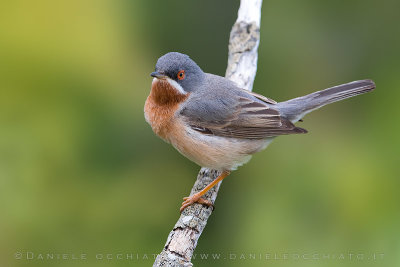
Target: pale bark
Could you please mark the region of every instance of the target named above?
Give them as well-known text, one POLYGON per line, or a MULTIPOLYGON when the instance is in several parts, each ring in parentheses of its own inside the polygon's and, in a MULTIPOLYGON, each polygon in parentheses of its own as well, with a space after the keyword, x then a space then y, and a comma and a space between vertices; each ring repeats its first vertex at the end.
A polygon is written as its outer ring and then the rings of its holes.
MULTIPOLYGON (((259 30, 260 24, 262 0, 241 0, 238 16, 237 20, 233 26, 230 34, 228 64, 226 72, 226 77, 237 83, 239 86, 248 90, 252 90, 257 68, 257 53, 260 35, 259 30)), ((212 212, 213 208, 196 203, 185 209, 169 235, 162 251, 157 257, 153 266, 192 266, 191 259, 199 238, 205 227, 208 219, 212 212)), ((210 170, 206 168, 202 168, 192 189, 190 195, 194 194, 200 191, 215 179, 220 173, 214 170, 210 170)), ((216 199, 221 183, 220 183, 205 194, 204 198, 214 203, 216 199)))

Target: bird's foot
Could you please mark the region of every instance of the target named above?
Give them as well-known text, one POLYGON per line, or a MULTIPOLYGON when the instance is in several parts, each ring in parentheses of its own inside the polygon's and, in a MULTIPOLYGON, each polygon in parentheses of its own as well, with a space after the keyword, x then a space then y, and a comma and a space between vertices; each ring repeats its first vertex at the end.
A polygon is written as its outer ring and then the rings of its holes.
POLYGON ((180 211, 181 212, 186 208, 194 203, 205 204, 203 205, 209 206, 213 206, 213 205, 210 201, 203 198, 202 199, 200 194, 195 194, 193 195, 188 197, 184 197, 183 199, 184 201, 181 206, 180 211))

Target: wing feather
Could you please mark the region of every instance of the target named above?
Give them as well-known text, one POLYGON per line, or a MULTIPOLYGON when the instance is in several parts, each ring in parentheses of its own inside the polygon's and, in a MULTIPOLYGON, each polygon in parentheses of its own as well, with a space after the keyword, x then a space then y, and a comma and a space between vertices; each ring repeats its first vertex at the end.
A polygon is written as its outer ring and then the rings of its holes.
POLYGON ((214 96, 213 100, 206 96, 195 98, 189 98, 187 104, 181 109, 180 113, 193 129, 204 134, 244 139, 264 139, 270 137, 289 134, 306 133, 305 129, 297 127, 287 119, 281 116, 278 110, 274 108, 275 101, 271 100, 260 95, 255 97, 261 101, 256 100, 250 96, 255 96, 254 92, 244 97, 242 92, 241 96, 234 96, 230 95, 219 98, 214 96))

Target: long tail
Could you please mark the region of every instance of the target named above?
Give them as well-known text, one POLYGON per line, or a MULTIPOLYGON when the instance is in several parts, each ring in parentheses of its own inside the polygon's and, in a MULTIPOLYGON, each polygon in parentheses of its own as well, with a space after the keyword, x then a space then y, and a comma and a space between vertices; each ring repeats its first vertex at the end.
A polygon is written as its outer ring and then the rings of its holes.
POLYGON ((293 123, 298 121, 303 118, 306 114, 323 106, 331 103, 355 96, 357 95, 366 93, 375 89, 375 83, 371 80, 360 80, 340 85, 319 91, 300 97, 276 104, 276 108, 287 118, 293 123))

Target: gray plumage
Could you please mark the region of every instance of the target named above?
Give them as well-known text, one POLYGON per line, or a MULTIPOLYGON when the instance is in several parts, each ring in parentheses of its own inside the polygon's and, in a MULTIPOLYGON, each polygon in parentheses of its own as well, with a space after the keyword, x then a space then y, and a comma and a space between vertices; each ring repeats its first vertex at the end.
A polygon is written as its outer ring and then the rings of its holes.
POLYGON ((265 139, 276 136, 288 134, 307 133, 305 129, 297 127, 293 124, 310 112, 327 104, 371 91, 376 87, 372 80, 357 81, 333 87, 304 96, 278 103, 261 95, 241 89, 234 83, 226 78, 211 74, 204 73, 198 65, 186 55, 174 52, 161 56, 156 65, 156 72, 164 74, 178 83, 189 95, 188 99, 182 104, 178 112, 193 129, 206 135, 210 135, 243 139, 265 139), (181 70, 185 70, 187 76, 182 80, 177 79, 177 73, 181 70))
POLYGON ((268 102, 257 98, 255 94, 239 88, 232 82, 222 77, 210 74, 205 74, 207 78, 205 83, 201 87, 197 88, 196 94, 190 95, 187 101, 183 103, 180 112, 186 119, 191 126, 195 129, 206 134, 229 137, 251 139, 263 139, 274 136, 286 134, 305 133, 304 129, 294 126, 289 120, 282 116, 279 110, 275 109, 272 101, 268 102), (207 88, 216 88, 212 92, 207 88))
POLYGON ((195 90, 200 87, 205 78, 205 74, 197 64, 192 60, 187 55, 176 52, 170 52, 159 58, 156 64, 155 71, 156 72, 166 75, 177 82, 183 87, 186 92, 191 92, 195 90), (185 70, 186 78, 182 80, 177 79, 177 75, 180 70, 185 70))
POLYGON ((375 83, 371 80, 360 80, 340 85, 319 91, 300 97, 296 98, 286 101, 278 103, 276 107, 284 116, 293 122, 296 122, 302 118, 310 112, 328 104, 346 99, 357 95, 366 93, 372 91, 375 87, 375 83))

